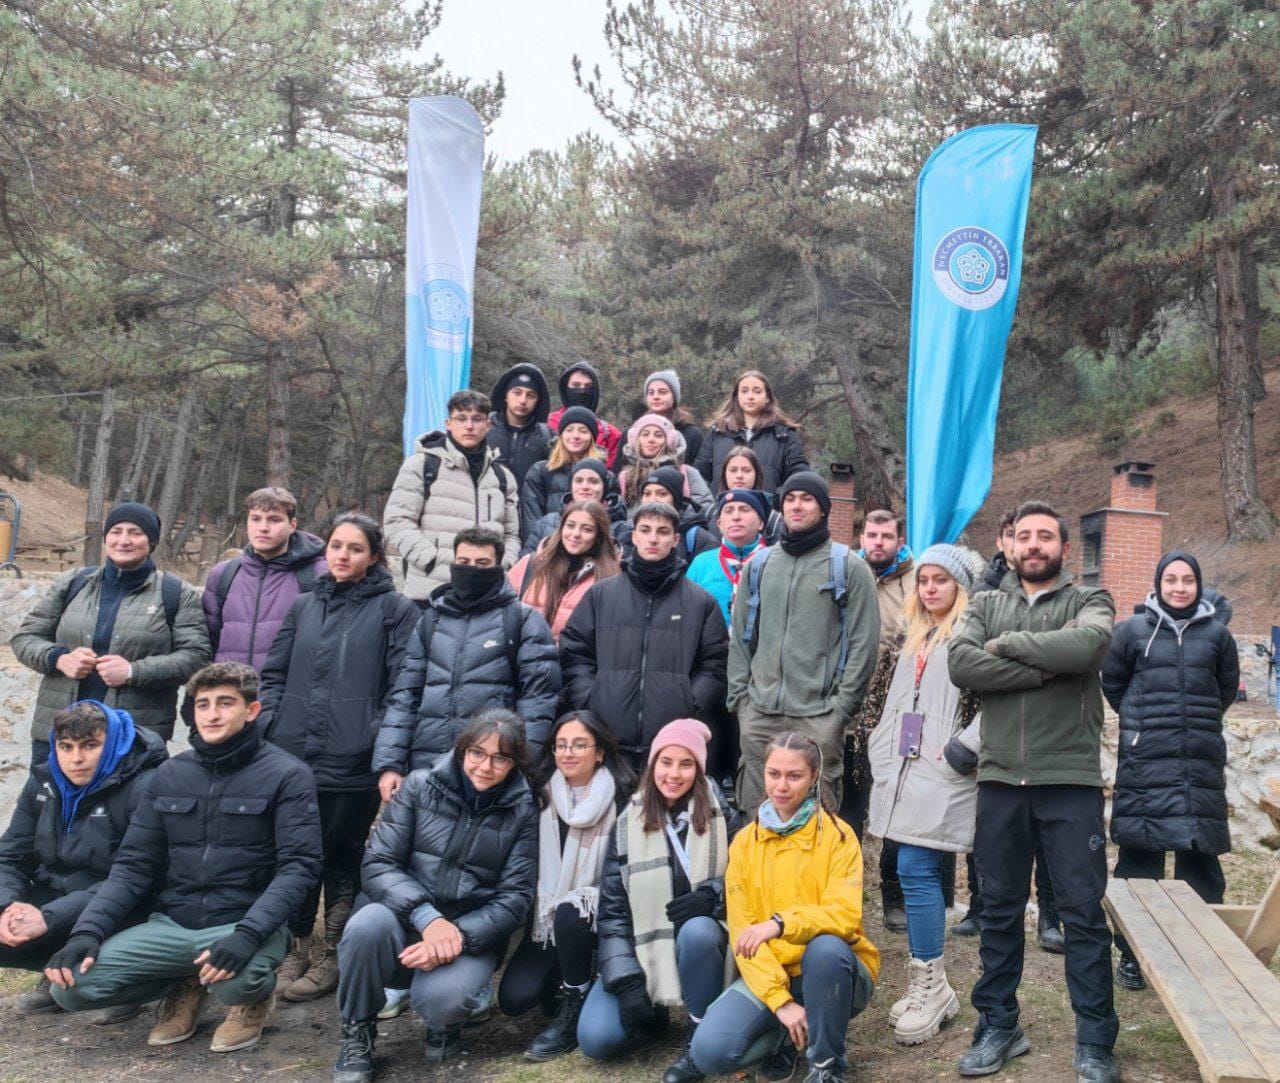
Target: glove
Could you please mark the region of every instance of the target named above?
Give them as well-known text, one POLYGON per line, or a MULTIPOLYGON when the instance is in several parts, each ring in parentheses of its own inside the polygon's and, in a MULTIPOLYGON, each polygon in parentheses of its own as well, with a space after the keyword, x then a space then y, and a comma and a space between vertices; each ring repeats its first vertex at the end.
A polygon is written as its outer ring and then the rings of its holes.
POLYGON ((654 1007, 648 995, 642 978, 630 978, 617 988, 615 994, 618 1000, 621 1020, 624 1027, 629 1031, 647 1028, 652 1025, 655 1015, 654 1007))
POLYGON ((228 971, 234 974, 239 973, 250 961, 260 946, 260 940, 253 934, 238 927, 233 932, 211 945, 207 962, 217 969, 228 971))
POLYGON ((718 901, 716 893, 710 887, 702 886, 694 890, 672 899, 666 906, 667 919, 675 925, 680 925, 697 916, 714 917, 718 901))
POLYGON ((958 774, 967 775, 976 770, 978 763, 978 755, 962 742, 959 737, 955 736, 950 739, 943 750, 943 755, 950 767, 958 774))
POLYGON ((48 960, 46 967, 55 970, 68 969, 78 975, 80 964, 88 957, 97 957, 101 946, 101 940, 91 933, 79 933, 70 937, 61 949, 48 960))

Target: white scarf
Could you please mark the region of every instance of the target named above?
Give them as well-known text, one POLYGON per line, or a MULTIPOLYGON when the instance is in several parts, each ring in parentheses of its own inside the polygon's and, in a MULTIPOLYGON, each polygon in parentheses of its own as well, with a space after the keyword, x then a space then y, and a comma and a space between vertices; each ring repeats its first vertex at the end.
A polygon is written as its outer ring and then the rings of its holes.
POLYGON ((554 772, 547 787, 549 802, 541 815, 539 831, 539 867, 537 899, 533 935, 535 942, 554 944, 554 914, 559 905, 566 902, 574 904, 579 914, 594 926, 601 877, 609 838, 616 819, 616 783, 610 771, 602 766, 594 774, 582 800, 574 807, 568 782, 559 770, 554 772), (562 848, 560 834, 560 821, 570 826, 562 848))

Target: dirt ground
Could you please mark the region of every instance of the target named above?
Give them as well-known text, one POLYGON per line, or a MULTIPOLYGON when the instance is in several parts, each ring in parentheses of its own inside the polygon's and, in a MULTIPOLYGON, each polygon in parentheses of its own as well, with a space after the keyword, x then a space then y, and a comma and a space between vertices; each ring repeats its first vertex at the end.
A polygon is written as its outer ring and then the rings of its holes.
MULTIPOLYGON (((312 1081, 328 1079, 336 1048, 338 1022, 332 997, 309 1005, 280 1005, 274 1014, 259 1048, 230 1056, 209 1053, 207 1044, 222 1012, 211 1007, 194 1039, 181 1045, 155 1050, 144 1043, 151 1023, 148 1014, 114 1028, 91 1028, 64 1014, 26 1019, 11 1013, 6 1001, 35 981, 31 975, 0 970, 0 1080, 49 1082, 91 1079, 106 1081, 179 1079, 312 1081)), ((549 1064, 535 1065, 521 1059, 521 1050, 544 1023, 537 1012, 516 1021, 499 1017, 466 1033, 464 1057, 434 1071, 425 1068, 421 1055, 422 1024, 410 1015, 382 1025, 377 1048, 380 1080, 463 1077, 519 1083, 584 1083, 595 1080, 655 1080, 679 1049, 680 1031, 677 1027, 641 1054, 617 1064, 596 1066, 576 1052, 549 1064)), ((881 980, 871 1005, 850 1027, 850 1080, 893 1081, 955 1078, 953 1063, 969 1043, 976 1014, 966 1000, 978 971, 977 943, 961 940, 948 941, 949 976, 962 999, 962 1013, 932 1042, 911 1049, 894 1044, 886 1014, 905 984, 906 936, 883 931, 877 891, 867 892, 866 929, 883 954, 881 980)), ((1076 1079, 1070 1067, 1073 1036, 1061 958, 1039 951, 1029 937, 1022 993, 1023 1019, 1034 1049, 995 1079, 1054 1083, 1076 1079)), ((1153 992, 1116 991, 1116 1003, 1122 1027, 1117 1049, 1128 1080, 1185 1083, 1199 1079, 1195 1064, 1153 992)), ((1275 858, 1268 853, 1246 852, 1227 857, 1228 901, 1256 901, 1272 875, 1275 858)), ((878 845, 869 841, 866 865, 875 870, 878 845)))

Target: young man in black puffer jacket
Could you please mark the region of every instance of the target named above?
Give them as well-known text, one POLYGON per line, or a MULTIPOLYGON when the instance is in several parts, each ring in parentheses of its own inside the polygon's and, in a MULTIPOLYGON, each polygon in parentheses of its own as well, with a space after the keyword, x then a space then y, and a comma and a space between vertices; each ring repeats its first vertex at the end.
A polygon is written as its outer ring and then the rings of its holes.
POLYGON ((316 791, 310 770, 300 760, 266 742, 255 722, 260 709, 256 671, 242 663, 218 663, 197 672, 186 687, 196 715, 190 750, 168 761, 155 772, 145 800, 139 805, 107 878, 77 922, 65 946, 49 960, 45 973, 55 987, 54 998, 67 1011, 143 1002, 165 996, 148 1044, 169 1045, 192 1037, 208 993, 232 1008, 213 1036, 212 1052, 230 1052, 257 1044, 272 1003, 276 969, 290 944, 288 920, 320 875, 322 849, 316 791), (131 916, 154 895, 152 914, 144 923, 126 929, 131 916))

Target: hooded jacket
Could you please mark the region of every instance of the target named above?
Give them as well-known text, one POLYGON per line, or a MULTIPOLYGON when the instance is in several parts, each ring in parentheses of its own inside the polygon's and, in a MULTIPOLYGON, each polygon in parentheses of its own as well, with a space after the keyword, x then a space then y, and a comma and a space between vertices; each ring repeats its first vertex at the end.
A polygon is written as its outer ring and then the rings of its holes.
POLYGON ((564 672, 566 705, 572 709, 589 709, 608 725, 631 758, 647 755, 649 744, 662 726, 678 717, 695 717, 705 722, 714 717, 724 699, 727 633, 718 604, 705 590, 684 578, 680 562, 655 594, 647 594, 637 585, 630 560, 618 575, 592 586, 567 623, 560 639, 560 658, 564 672))
POLYGON ((513 771, 492 804, 474 813, 463 797, 459 770, 450 751, 438 757, 428 769, 413 771, 386 807, 367 845, 362 868, 362 886, 369 899, 387 906, 406 926, 420 930, 437 917, 444 917, 458 927, 466 954, 492 953, 502 957, 512 934, 523 925, 532 906, 536 890, 538 851, 538 808, 525 778, 513 771))
MULTIPOLYGON (((153 730, 167 740, 172 736, 179 687, 214 657, 198 590, 184 582, 172 630, 167 621, 162 598, 162 572, 155 571, 121 600, 108 650, 130 661, 134 671, 125 684, 107 690, 101 700, 108 706, 129 712, 137 726, 153 730)), ((55 714, 83 697, 80 682, 64 676, 52 663, 59 654, 93 642, 101 593, 103 568, 94 569, 69 606, 64 601, 76 572, 62 574, 22 622, 10 645, 22 664, 44 675, 38 691, 31 733, 34 740, 48 739, 55 714)))
POLYGON ((811 469, 796 430, 779 421, 775 421, 754 431, 748 437, 743 430, 723 430, 712 427, 706 432, 694 465, 717 496, 721 490, 719 482, 724 461, 736 447, 745 446, 754 451, 760 461, 763 475, 761 489, 775 493, 792 474, 811 469))
POLYGON ((518 363, 510 368, 497 379, 490 397, 495 409, 490 415, 491 426, 486 438, 487 444, 498 452, 500 461, 512 471, 518 486, 522 484, 531 465, 547 458, 552 432, 546 423, 550 410, 550 392, 545 378, 537 366, 529 363, 518 363), (521 428, 513 427, 507 423, 505 403, 507 392, 519 376, 527 376, 535 386, 538 400, 529 422, 521 428))
POLYGON ((352 791, 376 786, 370 761, 388 696, 420 615, 417 605, 395 590, 390 572, 375 565, 359 583, 338 583, 330 574, 320 578, 312 591, 296 598, 276 638, 262 674, 260 726, 268 739, 311 766, 318 791, 352 791))
POLYGON ((504 537, 503 568, 514 565, 520 546, 519 489, 510 470, 498 463, 498 451, 488 447, 484 468, 477 482, 472 480, 465 455, 438 430, 417 438, 415 452, 404 461, 386 503, 383 520, 386 536, 400 554, 405 583, 404 594, 416 601, 425 601, 435 588, 447 582, 453 558, 453 539, 465 527, 481 526, 495 531, 504 537), (441 461, 428 498, 424 502, 424 464, 428 454, 441 461), (498 472, 506 472, 505 497, 498 472))
POLYGON ((50 938, 65 938, 106 877, 131 819, 157 767, 168 758, 164 741, 152 731, 137 729, 131 749, 113 772, 80 801, 70 833, 63 827, 62 798, 47 763, 34 766, 20 794, 10 824, 0 840, 0 912, 16 901, 32 902, 32 896, 53 896, 40 907, 50 938))
POLYGON ((1174 621, 1153 592, 1146 600, 1144 613, 1119 623, 1102 667, 1102 690, 1119 717, 1119 736, 1110 835, 1118 845, 1152 851, 1190 851, 1221 854, 1231 850, 1224 770, 1227 754, 1222 728, 1223 711, 1235 700, 1239 678, 1237 645, 1225 625, 1215 618, 1214 607, 1204 599, 1189 621, 1174 621))
POLYGON ((231 738, 228 749, 188 750, 158 767, 124 837, 107 878, 72 930, 105 940, 125 926, 131 913, 150 899, 153 910, 192 930, 233 923, 261 943, 295 915, 320 876, 322 847, 317 796, 310 770, 296 758, 264 740, 261 730, 251 723, 243 739, 231 738))
POLYGON ((324 540, 312 534, 297 530, 290 538, 286 553, 265 560, 249 546, 245 548, 221 609, 218 604, 218 588, 228 569, 229 561, 220 562, 209 572, 202 595, 202 604, 216 662, 239 662, 249 664, 261 673, 273 641, 301 588, 298 575, 309 566, 316 580, 326 572, 324 540))
MULTIPOLYGON (((561 372, 558 382, 558 388, 563 404, 568 386, 568 379, 575 372, 581 371, 590 375, 593 381, 591 399, 586 405, 597 415, 599 430, 596 443, 606 452, 606 464, 611 469, 616 469, 619 451, 623 438, 623 432, 600 416, 598 410, 601 383, 598 371, 587 361, 579 361, 568 366, 561 372)), ((547 422, 552 432, 558 432, 560 419, 566 407, 562 406, 548 416, 547 422)))
POLYGON ((374 773, 391 770, 401 774, 430 767, 440 755, 450 750, 468 719, 478 711, 492 707, 510 708, 520 715, 535 760, 555 717, 561 681, 556 645, 543 614, 519 602, 512 587, 506 582, 491 601, 471 610, 462 607, 449 586, 438 589, 430 598, 437 615, 428 650, 426 632, 432 611, 425 612, 409 640, 376 740, 373 761, 374 773), (516 658, 519 674, 511 673, 503 612, 509 606, 519 607, 521 634, 516 658))
POLYGON ((1103 710, 1098 671, 1111 640, 1115 601, 1105 589, 1075 585, 1069 572, 1063 570, 1056 581, 1029 599, 1016 572, 1008 572, 998 590, 977 593, 967 607, 948 650, 948 667, 953 684, 982 693, 981 751, 977 779, 1013 785, 1077 785, 1101 787, 1100 750, 1103 710))

